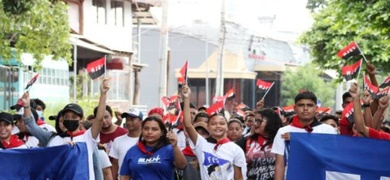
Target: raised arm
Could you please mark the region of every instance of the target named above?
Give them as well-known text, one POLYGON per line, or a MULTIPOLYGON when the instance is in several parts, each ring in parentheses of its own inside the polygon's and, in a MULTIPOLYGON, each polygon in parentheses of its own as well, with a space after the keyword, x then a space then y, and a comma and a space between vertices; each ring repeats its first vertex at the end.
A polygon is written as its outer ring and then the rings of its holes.
POLYGON ((262 109, 264 106, 264 102, 265 104, 264 98, 263 98, 256 103, 256 108, 254 109, 258 110, 262 109))
POLYGON ((363 98, 362 98, 364 110, 364 119, 365 125, 372 128, 376 128, 377 127, 373 125, 372 116, 370 105, 371 101, 371 96, 369 92, 367 91, 369 90, 364 90, 363 98))
MULTIPOLYGON (((378 87, 378 83, 376 78, 375 75, 376 69, 371 63, 367 63, 367 67, 366 71, 369 76, 370 80, 372 84, 373 85, 378 87)), ((373 99, 375 100, 371 103, 371 112, 372 114, 370 115, 374 115, 374 113, 376 113, 378 107, 379 101, 377 99, 373 99)))
POLYGON ((95 119, 95 121, 92 125, 91 130, 92 136, 95 140, 97 138, 100 133, 102 127, 103 121, 103 117, 105 112, 107 96, 107 92, 109 89, 109 81, 108 79, 104 79, 100 87, 100 97, 97 112, 95 119))
POLYGON ((168 133, 168 137, 171 143, 173 149, 174 157, 174 164, 176 168, 181 170, 185 168, 187 164, 187 161, 185 157, 180 149, 177 144, 177 135, 171 131, 169 132, 168 133))
POLYGON ((190 107, 190 103, 189 99, 191 92, 191 91, 187 84, 184 84, 182 88, 182 92, 184 105, 184 126, 189 137, 195 146, 197 143, 198 134, 196 131, 194 127, 191 122, 190 107))
POLYGON ((115 111, 114 113, 117 120, 114 124, 118 125, 119 126, 123 125, 122 124, 122 120, 123 122, 122 116, 121 118, 122 113, 118 111, 115 111))
POLYGON ((389 97, 387 96, 383 96, 385 97, 380 98, 379 102, 378 109, 375 113, 373 119, 373 128, 380 130, 381 128, 381 122, 382 124, 381 118, 386 110, 389 104, 389 97))
POLYGON ((24 93, 21 99, 22 99, 24 106, 24 113, 22 118, 26 125, 28 132, 38 139, 40 143, 42 146, 46 146, 50 140, 50 139, 53 135, 53 132, 50 132, 45 130, 41 128, 37 125, 31 112, 30 101, 29 93, 27 92, 25 93, 24 93))
POLYGON ((361 111, 360 99, 359 94, 359 89, 357 83, 353 83, 349 91, 353 99, 354 111, 353 115, 355 123, 355 126, 358 132, 362 134, 366 137, 368 137, 369 132, 369 128, 365 125, 363 121, 363 117, 361 111))

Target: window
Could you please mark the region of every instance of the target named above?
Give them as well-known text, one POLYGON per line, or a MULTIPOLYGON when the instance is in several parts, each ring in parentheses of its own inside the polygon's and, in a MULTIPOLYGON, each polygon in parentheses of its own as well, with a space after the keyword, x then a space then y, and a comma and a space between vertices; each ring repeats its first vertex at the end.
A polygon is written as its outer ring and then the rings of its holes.
POLYGON ((115 25, 118 26, 124 26, 124 3, 125 2, 121 1, 112 0, 111 3, 111 8, 114 14, 115 21, 115 25))
POLYGON ((106 16, 107 11, 106 10, 106 0, 92 0, 92 4, 93 8, 92 13, 96 17, 95 22, 103 24, 105 24, 107 23, 106 16))

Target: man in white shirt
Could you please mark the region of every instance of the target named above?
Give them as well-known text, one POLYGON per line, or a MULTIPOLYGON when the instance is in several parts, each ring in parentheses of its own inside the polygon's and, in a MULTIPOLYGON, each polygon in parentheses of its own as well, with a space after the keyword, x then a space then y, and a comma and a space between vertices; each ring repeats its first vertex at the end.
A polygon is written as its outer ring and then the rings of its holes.
POLYGON ((296 115, 293 119, 291 124, 286 126, 279 129, 275 137, 271 152, 276 154, 275 173, 275 180, 281 180, 285 179, 285 174, 288 164, 284 161, 287 159, 288 151, 286 151, 286 147, 285 142, 286 138, 282 138, 291 132, 310 133, 315 133, 336 134, 333 128, 329 125, 320 123, 315 117, 317 107, 316 102, 317 102, 317 98, 313 92, 307 91, 301 91, 295 98, 294 112, 295 110, 296 115))
POLYGON ((130 109, 129 111, 122 114, 121 117, 126 119, 125 123, 125 127, 128 131, 128 133, 124 135, 118 137, 114 139, 109 155, 112 159, 112 175, 114 180, 118 180, 118 171, 119 173, 124 158, 128 150, 138 142, 141 132, 141 126, 143 118, 143 115, 141 111, 137 109, 130 109))

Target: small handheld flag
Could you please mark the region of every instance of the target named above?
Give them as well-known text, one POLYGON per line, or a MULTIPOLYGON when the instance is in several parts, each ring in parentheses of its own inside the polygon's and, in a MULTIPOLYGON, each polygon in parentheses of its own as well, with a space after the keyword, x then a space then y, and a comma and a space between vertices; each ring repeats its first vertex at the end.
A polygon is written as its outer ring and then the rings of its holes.
POLYGON ((106 62, 105 57, 104 57, 87 64, 86 70, 89 75, 93 80, 98 78, 104 74, 105 74, 105 67, 106 62))
POLYGON ((282 110, 287 113, 295 112, 294 111, 294 105, 288 105, 290 106, 286 106, 282 107, 282 110))
POLYGON ((235 109, 239 109, 242 110, 246 108, 247 108, 249 107, 245 104, 241 102, 241 103, 236 106, 235 105, 235 109))
POLYGON ((342 112, 342 118, 340 122, 341 123, 343 123, 344 120, 346 120, 348 125, 352 125, 350 124, 354 123, 354 119, 353 115, 354 109, 354 103, 352 102, 350 103, 346 106, 342 112))
POLYGON ((180 71, 181 75, 183 78, 185 83, 188 83, 188 68, 189 64, 188 60, 187 60, 184 65, 181 69, 180 71))
POLYGON ((379 88, 373 85, 369 79, 366 75, 364 75, 363 80, 364 89, 367 89, 368 91, 371 95, 372 96, 376 94, 379 90, 379 88))
POLYGON ((390 86, 390 77, 389 75, 379 87, 382 88, 384 88, 390 86))
POLYGON ((170 97, 163 96, 161 99, 163 103, 166 107, 168 107, 174 103, 179 97, 178 95, 174 95, 170 97))
POLYGON ((342 49, 337 53, 337 56, 341 58, 346 60, 350 58, 351 57, 356 56, 361 54, 361 52, 356 42, 351 42, 351 43, 342 49))
POLYGON ((329 113, 327 114, 331 113, 332 108, 331 110, 331 108, 323 107, 318 107, 316 111, 317 112, 321 114, 325 113, 329 113))
POLYGON ((355 63, 351 65, 347 65, 342 67, 342 74, 345 78, 347 82, 348 81, 358 77, 361 67, 362 63, 362 59, 360 60, 355 63))
POLYGON ((258 79, 256 83, 257 86, 260 90, 265 91, 266 91, 262 98, 263 99, 268 93, 274 84, 274 82, 270 83, 270 82, 263 81, 259 79, 258 79))
POLYGON ((26 91, 29 91, 33 84, 35 83, 39 76, 39 73, 38 73, 34 76, 33 77, 27 84, 25 88, 26 91))
POLYGON ((390 87, 386 87, 386 88, 379 92, 374 96, 374 99, 379 99, 383 97, 388 95, 390 91, 390 87))
POLYGON ((217 102, 212 105, 206 110, 208 115, 211 116, 214 114, 219 113, 224 109, 224 101, 221 101, 217 102))
POLYGON ((225 97, 226 100, 231 100, 235 98, 235 95, 234 88, 231 89, 226 93, 224 97, 225 97))

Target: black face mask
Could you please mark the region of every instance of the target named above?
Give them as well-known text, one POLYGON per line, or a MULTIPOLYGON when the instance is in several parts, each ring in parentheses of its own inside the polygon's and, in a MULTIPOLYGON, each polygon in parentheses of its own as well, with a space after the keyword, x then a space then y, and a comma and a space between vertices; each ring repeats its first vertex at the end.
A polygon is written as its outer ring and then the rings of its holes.
POLYGON ((64 127, 70 132, 72 132, 76 130, 79 126, 79 121, 77 120, 64 120, 63 123, 64 127))

